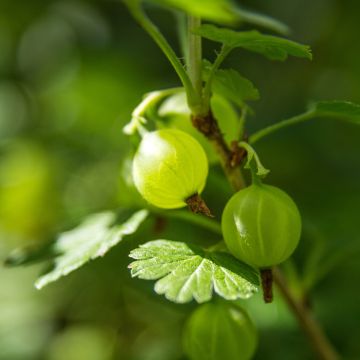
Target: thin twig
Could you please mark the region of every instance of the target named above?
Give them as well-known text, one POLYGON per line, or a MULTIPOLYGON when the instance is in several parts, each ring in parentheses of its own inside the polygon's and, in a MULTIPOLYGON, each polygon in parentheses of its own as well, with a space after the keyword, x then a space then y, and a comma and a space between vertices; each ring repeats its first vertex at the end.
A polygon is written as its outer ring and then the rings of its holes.
POLYGON ((190 80, 191 79, 193 87, 197 95, 201 98, 202 96, 202 47, 201 36, 194 34, 194 30, 201 26, 201 19, 197 17, 192 16, 188 16, 188 50, 187 69, 190 80))
POLYGON ((261 139, 266 136, 276 131, 298 123, 306 121, 312 119, 316 115, 315 111, 311 110, 308 111, 308 112, 301 114, 285 120, 279 122, 269 126, 262 129, 250 136, 249 143, 253 144, 261 139))
POLYGON ((192 116, 192 122, 195 128, 203 134, 211 143, 218 154, 220 159, 220 162, 227 177, 234 190, 238 190, 245 187, 245 182, 239 167, 237 166, 233 167, 232 164, 233 155, 222 134, 217 121, 214 117, 210 111, 207 116, 195 115, 192 116))
POLYGON ((283 298, 292 312, 293 312, 302 328, 312 345, 314 350, 317 354, 319 359, 324 360, 335 360, 339 359, 339 356, 325 335, 322 329, 308 308, 304 306, 303 302, 297 300, 290 290, 282 273, 278 267, 273 270, 273 278, 283 298))

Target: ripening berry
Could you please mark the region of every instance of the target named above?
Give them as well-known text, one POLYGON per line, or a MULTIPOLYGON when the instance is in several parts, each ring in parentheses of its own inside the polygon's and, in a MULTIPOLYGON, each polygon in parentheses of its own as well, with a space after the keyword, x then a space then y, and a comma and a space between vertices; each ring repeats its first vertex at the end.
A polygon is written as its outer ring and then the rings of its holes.
POLYGON ((262 184, 254 184, 238 192, 230 199, 225 208, 222 217, 222 230, 225 242, 231 253, 236 257, 246 263, 261 269, 269 268, 286 260, 293 252, 297 246, 300 238, 301 230, 301 218, 296 205, 292 199, 283 191, 276 187, 262 184))
POLYGON ((174 129, 163 129, 145 134, 134 157, 132 172, 135 185, 142 196, 151 204, 161 208, 171 209, 183 207, 187 205, 186 200, 195 195, 201 193, 204 188, 208 172, 208 163, 206 155, 200 144, 191 136, 182 131, 174 129))
POLYGON ((207 303, 196 309, 189 319, 184 330, 184 349, 190 360, 248 360, 252 358, 256 349, 257 343, 257 333, 254 325, 245 311, 238 306, 233 305, 229 303, 207 303))

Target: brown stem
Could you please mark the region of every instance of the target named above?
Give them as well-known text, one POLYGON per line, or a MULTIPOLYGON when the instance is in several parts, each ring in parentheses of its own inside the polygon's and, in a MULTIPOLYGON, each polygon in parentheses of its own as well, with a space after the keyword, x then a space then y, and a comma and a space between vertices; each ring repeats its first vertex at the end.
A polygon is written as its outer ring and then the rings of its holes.
MULTIPOLYGON (((338 360, 339 356, 334 349, 321 328, 312 314, 309 308, 304 307, 302 303, 297 300, 288 287, 284 278, 279 269, 275 268, 273 271, 273 278, 289 308, 294 314, 313 347, 320 360, 338 360)), ((202 133, 206 136, 213 145, 218 154, 225 173, 230 183, 236 191, 245 187, 245 183, 239 166, 231 167, 231 161, 233 154, 230 150, 225 141, 216 120, 211 113, 205 116, 192 116, 193 125, 202 133)))
POLYGON ((243 148, 238 146, 239 142, 236 140, 231 142, 231 150, 230 163, 231 167, 235 167, 241 164, 242 160, 246 157, 247 153, 247 151, 243 148))
POLYGON ((278 267, 273 270, 273 278, 282 296, 293 313, 296 317, 304 332, 307 336, 312 345, 314 350, 317 354, 319 359, 324 360, 335 360, 339 359, 339 356, 325 335, 322 329, 312 314, 309 308, 305 307, 303 303, 297 299, 295 297, 290 290, 282 273, 278 267))
POLYGON ((200 196, 199 194, 195 194, 186 199, 186 202, 189 208, 192 212, 198 214, 196 213, 202 214, 208 217, 214 217, 211 213, 210 209, 207 206, 205 202, 200 196))
POLYGON ((262 269, 260 272, 261 279, 263 292, 263 298, 265 303, 271 303, 273 300, 273 293, 272 289, 273 281, 273 275, 271 267, 270 269, 262 269))
POLYGON ((211 112, 204 116, 198 115, 192 115, 192 122, 195 128, 203 134, 212 144, 219 156, 221 164, 228 179, 230 183, 235 190, 245 187, 245 182, 238 166, 233 167, 231 163, 232 153, 225 141, 220 129, 216 120, 211 112))

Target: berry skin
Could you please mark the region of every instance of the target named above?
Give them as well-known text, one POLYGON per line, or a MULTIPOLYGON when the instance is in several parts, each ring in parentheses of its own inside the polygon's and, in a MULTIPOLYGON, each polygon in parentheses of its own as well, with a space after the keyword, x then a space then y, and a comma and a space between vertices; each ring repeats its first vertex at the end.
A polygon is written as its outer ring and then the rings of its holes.
POLYGON ((183 339, 185 352, 191 360, 248 360, 252 358, 256 349, 257 343, 257 333, 254 325, 244 310, 237 306, 227 303, 207 303, 196 309, 189 319, 185 327, 183 339))
POLYGON ((208 163, 206 155, 202 147, 193 137, 182 131, 174 129, 163 129, 152 132, 146 133, 143 138, 135 155, 133 162, 132 173, 135 185, 140 194, 151 204, 160 208, 171 209, 180 208, 186 206, 186 200, 193 195, 200 194, 204 188, 208 172, 208 163))
POLYGON ((222 229, 225 242, 231 253, 236 257, 246 263, 255 267, 262 269, 270 268, 286 260, 293 252, 297 246, 300 238, 301 230, 301 218, 296 205, 292 199, 283 191, 273 186, 262 184, 253 184, 237 193, 230 199, 225 208, 222 217, 222 229))

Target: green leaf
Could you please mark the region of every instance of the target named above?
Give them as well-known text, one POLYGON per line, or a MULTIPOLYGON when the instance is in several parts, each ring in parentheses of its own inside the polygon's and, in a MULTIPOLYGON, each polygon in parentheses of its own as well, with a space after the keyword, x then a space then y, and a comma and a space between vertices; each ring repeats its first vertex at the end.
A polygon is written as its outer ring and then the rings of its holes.
POLYGON ((48 243, 44 245, 39 247, 25 247, 17 248, 10 253, 6 258, 3 264, 8 267, 15 267, 25 265, 32 264, 43 261, 52 259, 57 255, 54 251, 52 243, 48 243))
POLYGON ((158 109, 158 115, 161 117, 169 117, 173 116, 182 115, 188 116, 189 120, 190 119, 191 111, 187 103, 187 100, 185 91, 182 91, 168 97, 162 102, 158 109))
POLYGON ((351 102, 345 101, 321 101, 313 104, 310 108, 310 110, 314 111, 317 116, 325 117, 329 117, 347 120, 351 121, 355 123, 360 124, 360 105, 351 102))
POLYGON ((236 70, 230 69, 225 70, 217 70, 212 81, 212 89, 213 93, 219 94, 241 107, 243 106, 245 101, 251 100, 255 100, 259 99, 259 92, 254 86, 252 82, 241 75, 236 70))
POLYGON ((58 238, 54 246, 56 252, 61 254, 55 260, 54 268, 49 272, 38 279, 35 284, 36 288, 40 289, 77 269, 90 260, 103 256, 114 246, 120 242, 124 236, 132 234, 137 230, 148 214, 148 210, 140 210, 133 215, 121 224, 117 224, 117 215, 113 212, 105 212, 92 215, 85 219, 79 226, 72 230, 62 233, 58 238))
POLYGON ((229 145, 235 139, 239 138, 241 130, 241 120, 237 111, 232 102, 227 99, 221 95, 214 93, 210 100, 210 104, 211 110, 220 127, 220 129, 223 134, 225 140, 229 145))
POLYGON ((227 0, 160 0, 148 0, 148 1, 164 6, 173 8, 178 9, 187 13, 194 16, 199 17, 217 22, 224 23, 232 23, 238 21, 238 17, 235 12, 235 8, 231 1, 227 0))
POLYGON ((203 25, 198 29, 195 32, 203 37, 223 44, 231 48, 235 48, 240 47, 263 55, 271 60, 278 60, 282 61, 286 60, 289 55, 302 58, 312 59, 311 51, 309 47, 286 39, 274 36, 261 34, 259 31, 251 31, 239 32, 206 24, 208 25, 203 25))
POLYGON ((129 265, 133 277, 149 280, 158 280, 155 285, 155 291, 159 294, 164 294, 166 298, 177 303, 185 303, 195 299, 199 304, 210 300, 214 292, 228 300, 234 300, 240 298, 248 298, 256 291, 259 285, 258 274, 254 269, 236 259, 230 254, 223 252, 214 252, 206 251, 199 247, 180 242, 165 240, 156 240, 147 243, 132 251, 129 256, 136 260, 129 265))
POLYGON ((242 8, 237 8, 235 11, 241 21, 260 26, 279 33, 279 34, 286 35, 291 31, 288 26, 280 21, 269 16, 252 11, 246 10, 242 8))

